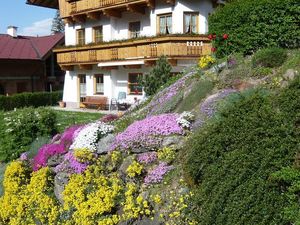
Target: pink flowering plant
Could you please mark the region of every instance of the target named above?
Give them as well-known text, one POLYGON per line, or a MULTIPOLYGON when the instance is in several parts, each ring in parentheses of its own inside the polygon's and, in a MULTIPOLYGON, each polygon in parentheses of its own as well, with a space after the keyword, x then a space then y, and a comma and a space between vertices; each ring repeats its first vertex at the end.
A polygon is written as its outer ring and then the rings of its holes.
POLYGON ((177 100, 181 100, 180 95, 182 93, 181 91, 184 87, 187 79, 192 76, 192 73, 190 73, 186 75, 177 80, 177 81, 168 87, 164 89, 154 96, 153 98, 146 108, 148 111, 148 115, 155 115, 172 111, 172 105, 176 105, 177 100), (160 112, 163 108, 165 112, 160 112))
POLYGON ((146 185, 157 184, 162 182, 164 177, 167 173, 173 169, 174 169, 174 166, 170 165, 169 165, 165 162, 161 162, 161 163, 148 172, 145 178, 144 177, 144 182, 146 185))
POLYGON ((115 139, 111 147, 112 150, 117 149, 128 151, 133 149, 144 148, 152 150, 157 148, 160 144, 163 136, 166 136, 174 134, 183 135, 184 131, 181 126, 177 123, 177 119, 180 115, 173 113, 168 114, 164 114, 156 116, 152 116, 140 121, 137 121, 132 124, 123 132, 118 134, 115 139))
POLYGON ((55 171, 56 173, 64 171, 63 172, 75 173, 79 174, 85 171, 88 165, 87 163, 79 162, 74 155, 71 151, 64 155, 64 159, 60 164, 55 167, 55 171))
POLYGON ((157 152, 145 152, 147 153, 142 153, 137 155, 137 161, 140 163, 146 164, 144 165, 150 164, 156 161, 158 157, 157 156, 157 152))
POLYGON ((47 166, 47 162, 50 157, 55 155, 57 154, 61 154, 67 152, 65 151, 65 147, 63 144, 59 144, 53 143, 55 144, 47 144, 41 147, 38 152, 36 156, 33 159, 33 170, 36 171, 43 167, 47 166))

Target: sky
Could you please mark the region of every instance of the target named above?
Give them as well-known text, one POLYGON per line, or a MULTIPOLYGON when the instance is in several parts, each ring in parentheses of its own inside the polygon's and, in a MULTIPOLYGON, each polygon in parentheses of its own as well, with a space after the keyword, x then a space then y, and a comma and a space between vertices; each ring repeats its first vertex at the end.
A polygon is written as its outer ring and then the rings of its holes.
POLYGON ((26 0, 6 0, 8 1, 1 0, 3 1, 0 7, 0 34, 7 34, 7 27, 11 25, 18 27, 18 35, 41 36, 47 35, 51 34, 51 29, 52 21, 55 15, 56 11, 55 9, 50 9, 26 4, 26 0))

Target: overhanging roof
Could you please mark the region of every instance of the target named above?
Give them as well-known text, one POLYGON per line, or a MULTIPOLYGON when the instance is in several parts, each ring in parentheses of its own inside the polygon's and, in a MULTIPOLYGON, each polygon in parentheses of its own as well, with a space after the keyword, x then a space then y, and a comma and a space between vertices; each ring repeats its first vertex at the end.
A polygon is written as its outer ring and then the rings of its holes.
POLYGON ((27 0, 26 4, 27 2, 27 4, 39 6, 44 7, 56 9, 60 8, 59 7, 58 0, 27 0))

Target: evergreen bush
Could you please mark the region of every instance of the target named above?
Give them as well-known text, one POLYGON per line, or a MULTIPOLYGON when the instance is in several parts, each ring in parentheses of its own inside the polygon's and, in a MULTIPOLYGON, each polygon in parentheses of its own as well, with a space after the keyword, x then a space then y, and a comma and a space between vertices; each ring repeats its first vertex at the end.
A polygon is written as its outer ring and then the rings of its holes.
MULTIPOLYGON (((287 48, 299 48, 300 44, 300 34, 299 19, 300 5, 298 0, 236 0, 225 4, 225 7, 219 7, 209 18, 209 33, 220 35, 227 33, 230 37, 228 47, 230 52, 240 52, 246 54, 250 54, 261 48, 276 46, 287 48)), ((225 52, 221 49, 226 46, 214 46, 218 49, 218 53, 225 52)))
POLYGON ((280 48, 274 47, 272 48, 268 48, 260 50, 254 54, 253 58, 252 59, 252 65, 254 68, 259 67, 264 67, 273 68, 281 66, 285 61, 287 58, 287 54, 285 50, 280 48))
POLYGON ((10 96, 4 96, 0 95, 0 110, 9 111, 9 110, 13 110, 15 108, 31 107, 36 107, 53 105, 57 105, 58 101, 62 100, 62 92, 58 91, 59 92, 43 92, 25 93, 17 94, 10 96))
POLYGON ((172 67, 171 66, 168 62, 166 56, 162 56, 157 60, 155 68, 154 66, 152 70, 151 70, 149 74, 147 74, 141 78, 141 84, 144 88, 145 93, 150 96, 154 94, 165 84, 166 84, 171 77, 171 71, 172 67))
POLYGON ((270 179, 271 175, 282 168, 291 165, 300 143, 299 136, 299 115, 300 101, 299 97, 300 91, 300 81, 298 77, 291 85, 282 91, 279 95, 271 94, 264 90, 252 90, 240 95, 233 95, 221 108, 219 112, 206 126, 195 133, 189 140, 185 149, 189 149, 186 165, 186 170, 196 185, 195 192, 195 202, 199 210, 195 210, 195 217, 199 225, 257 225, 292 224, 282 215, 288 203, 287 196, 283 195, 281 187, 270 179))

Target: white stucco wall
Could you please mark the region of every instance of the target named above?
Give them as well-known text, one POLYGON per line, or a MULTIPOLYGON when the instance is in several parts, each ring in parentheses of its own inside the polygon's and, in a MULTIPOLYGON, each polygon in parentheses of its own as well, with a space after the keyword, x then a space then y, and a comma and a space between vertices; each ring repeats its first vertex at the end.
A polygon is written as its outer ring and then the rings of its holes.
POLYGON ((76 29, 80 29, 85 28, 85 34, 86 44, 91 43, 93 35, 92 27, 103 25, 103 37, 104 41, 127 39, 129 36, 128 27, 129 29, 129 22, 141 21, 141 36, 152 36, 156 35, 157 27, 157 15, 168 13, 172 13, 172 21, 173 33, 183 33, 183 20, 184 12, 199 12, 199 33, 204 34, 208 32, 208 14, 213 11, 211 0, 201 0, 197 1, 191 0, 184 0, 176 1, 174 6, 171 5, 162 0, 156 0, 156 5, 154 11, 146 7, 145 15, 131 12, 123 12, 121 18, 118 18, 102 16, 98 21, 92 20, 87 20, 85 24, 78 24, 72 25, 66 24, 65 29, 65 33, 66 45, 76 45, 76 29))

